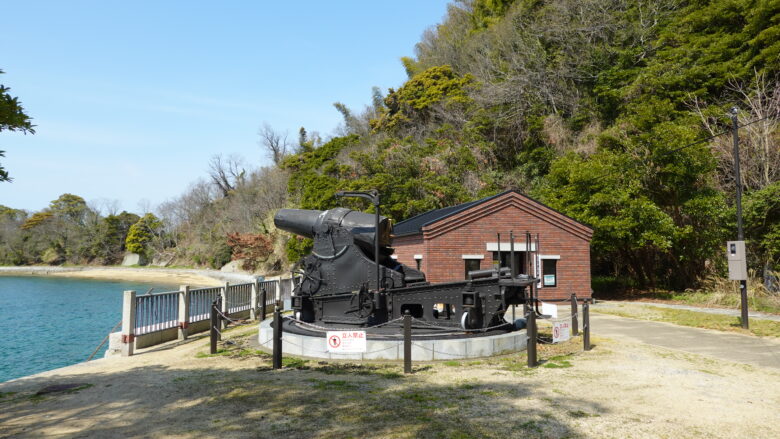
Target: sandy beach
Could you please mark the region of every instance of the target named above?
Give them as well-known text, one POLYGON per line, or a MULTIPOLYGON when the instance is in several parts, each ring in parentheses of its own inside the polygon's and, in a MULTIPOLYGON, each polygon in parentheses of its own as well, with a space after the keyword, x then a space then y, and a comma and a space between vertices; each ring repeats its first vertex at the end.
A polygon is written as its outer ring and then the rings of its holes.
POLYGON ((238 273, 226 273, 214 270, 154 268, 116 267, 69 267, 47 266, 27 266, 23 267, 0 267, 0 276, 4 275, 17 276, 23 275, 68 277, 73 278, 104 279, 149 282, 160 282, 199 287, 224 285, 225 282, 235 283, 240 282, 250 282, 254 279, 254 275, 238 273))

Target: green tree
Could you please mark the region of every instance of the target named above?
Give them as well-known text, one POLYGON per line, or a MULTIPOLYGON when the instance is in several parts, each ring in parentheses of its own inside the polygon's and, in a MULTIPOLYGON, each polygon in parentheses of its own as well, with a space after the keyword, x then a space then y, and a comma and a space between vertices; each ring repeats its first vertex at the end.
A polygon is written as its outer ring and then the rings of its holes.
POLYGON ((146 255, 148 252, 148 245, 159 232, 163 225, 159 219, 151 213, 147 213, 139 220, 129 228, 125 244, 127 250, 133 253, 146 255))
MULTIPOLYGON (((26 115, 22 106, 17 97, 12 96, 7 92, 11 89, 0 83, 0 132, 5 130, 12 131, 19 131, 34 134, 34 125, 32 125, 30 117, 26 115)), ((0 182, 7 181, 11 181, 8 172, 4 169, 0 162, 0 182)), ((0 150, 0 157, 4 157, 5 151, 0 150)), ((0 74, 5 73, 0 69, 0 74)))

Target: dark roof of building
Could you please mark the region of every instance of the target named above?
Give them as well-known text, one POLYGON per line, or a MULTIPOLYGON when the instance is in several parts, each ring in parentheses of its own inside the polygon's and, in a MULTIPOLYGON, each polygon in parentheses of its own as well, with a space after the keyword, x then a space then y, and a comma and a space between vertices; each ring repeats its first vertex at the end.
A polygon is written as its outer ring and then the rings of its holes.
POLYGON ((516 190, 508 190, 498 194, 473 201, 464 203, 454 206, 447 207, 426 212, 400 222, 393 226, 393 236, 402 236, 413 235, 422 233, 423 227, 445 218, 456 214, 472 207, 483 203, 511 192, 518 193, 524 197, 582 225, 591 229, 591 227, 549 207, 538 201, 523 194, 516 190))

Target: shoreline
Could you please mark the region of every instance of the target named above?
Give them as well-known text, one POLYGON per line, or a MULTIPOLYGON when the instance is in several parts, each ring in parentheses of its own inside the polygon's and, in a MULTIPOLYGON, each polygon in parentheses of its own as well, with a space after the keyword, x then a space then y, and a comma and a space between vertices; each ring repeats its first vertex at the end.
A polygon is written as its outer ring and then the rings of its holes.
POLYGON ((215 270, 129 267, 93 267, 89 266, 73 267, 47 266, 22 266, 20 267, 0 267, 0 276, 31 276, 75 278, 105 280, 115 280, 145 282, 159 282, 197 287, 222 286, 225 282, 236 283, 253 282, 257 276, 246 273, 229 273, 215 270))

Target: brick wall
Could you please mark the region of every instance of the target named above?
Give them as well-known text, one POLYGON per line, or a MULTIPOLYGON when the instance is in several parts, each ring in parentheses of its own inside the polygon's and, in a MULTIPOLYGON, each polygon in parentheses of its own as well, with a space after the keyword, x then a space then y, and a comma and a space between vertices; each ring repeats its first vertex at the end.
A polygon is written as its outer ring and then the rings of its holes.
POLYGON ((510 193, 505 196, 484 203, 423 228, 423 234, 398 238, 394 242, 399 261, 414 267, 413 254, 423 254, 423 269, 428 280, 433 283, 464 279, 465 264, 463 255, 484 255, 479 268, 492 268, 492 252, 486 250, 486 242, 496 242, 496 232, 501 232, 501 242, 509 242, 509 231, 513 230, 518 244, 525 242, 524 234, 527 230, 534 235, 539 234, 539 254, 561 256, 557 263, 557 287, 540 287, 539 292, 541 298, 567 298, 573 293, 581 297, 590 297, 590 229, 546 207, 515 193, 510 193))
MULTIPOLYGON (((416 268, 416 262, 414 258, 414 255, 424 254, 424 244, 422 235, 410 235, 412 236, 395 237, 392 244, 395 250, 394 254, 397 256, 397 261, 412 268, 416 268)), ((425 258, 423 258, 422 266, 421 267, 423 272, 425 272, 425 258)))

